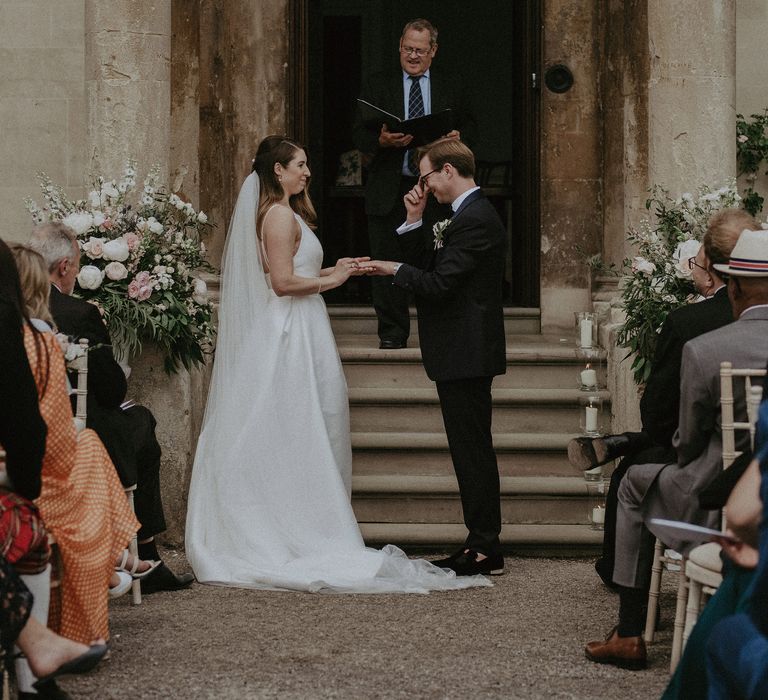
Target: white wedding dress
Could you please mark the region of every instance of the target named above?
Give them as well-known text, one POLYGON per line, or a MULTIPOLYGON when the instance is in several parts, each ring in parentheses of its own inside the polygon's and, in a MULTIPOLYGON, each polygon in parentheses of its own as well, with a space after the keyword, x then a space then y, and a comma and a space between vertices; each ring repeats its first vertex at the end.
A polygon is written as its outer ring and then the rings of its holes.
MULTIPOLYGON (((411 560, 392 544, 379 551, 365 547, 350 504, 351 453, 346 383, 322 296, 278 297, 269 287, 269 277, 263 273, 255 232, 258 179, 253 173, 243 185, 230 228, 224 260, 218 345, 206 414, 192 472, 186 528, 186 552, 199 582, 256 588, 358 593, 421 592, 491 585, 484 577, 458 577, 423 560, 411 560)), ((318 277, 323 256, 322 246, 310 228, 297 216, 303 236, 294 258, 294 271, 298 276, 318 277)))

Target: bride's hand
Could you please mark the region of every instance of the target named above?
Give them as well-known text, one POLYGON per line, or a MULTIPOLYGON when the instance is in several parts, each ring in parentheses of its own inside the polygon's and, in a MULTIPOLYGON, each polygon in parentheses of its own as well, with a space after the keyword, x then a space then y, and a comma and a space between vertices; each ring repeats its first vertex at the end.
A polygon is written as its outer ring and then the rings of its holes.
POLYGON ((370 261, 370 256, 364 256, 360 257, 352 258, 358 267, 351 273, 351 276, 362 276, 366 275, 370 273, 372 269, 368 264, 370 261))
POLYGON ((338 282, 339 284, 343 284, 351 276, 359 270, 359 264, 352 258, 342 258, 337 261, 332 275, 338 282))

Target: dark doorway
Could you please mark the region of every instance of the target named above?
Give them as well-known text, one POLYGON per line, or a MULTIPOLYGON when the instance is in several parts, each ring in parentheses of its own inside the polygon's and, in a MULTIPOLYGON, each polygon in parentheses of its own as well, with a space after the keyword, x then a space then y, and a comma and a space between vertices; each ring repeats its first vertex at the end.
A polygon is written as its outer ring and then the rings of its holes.
MULTIPOLYGON (((486 0, 469 3, 462 0, 414 0, 408 3, 388 0, 293 0, 294 40, 304 47, 295 53, 292 120, 297 137, 307 142, 313 172, 312 195, 320 217, 319 233, 325 249, 327 266, 344 255, 361 255, 367 252, 366 220, 363 208, 363 188, 352 169, 345 178, 345 162, 354 161, 352 133, 355 103, 366 75, 377 71, 399 70, 397 47, 403 24, 416 17, 427 17, 440 31, 435 65, 445 72, 457 72, 471 89, 480 136, 474 150, 479 166, 477 178, 507 224, 510 237, 506 293, 508 305, 534 307, 539 304, 539 212, 538 208, 539 154, 538 76, 540 44, 539 0, 486 0)), ((367 280, 359 279, 326 297, 330 303, 365 303, 369 300, 367 280)))

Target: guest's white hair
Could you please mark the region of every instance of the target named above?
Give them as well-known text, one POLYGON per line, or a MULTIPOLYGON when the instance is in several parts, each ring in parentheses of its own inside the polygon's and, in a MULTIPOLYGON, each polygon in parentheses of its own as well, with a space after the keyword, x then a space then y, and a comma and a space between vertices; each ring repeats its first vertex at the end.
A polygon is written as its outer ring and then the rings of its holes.
POLYGON ((44 259, 50 273, 62 259, 76 260, 80 252, 75 252, 76 234, 70 227, 60 222, 46 222, 35 227, 32 232, 28 243, 29 247, 41 254, 44 259))

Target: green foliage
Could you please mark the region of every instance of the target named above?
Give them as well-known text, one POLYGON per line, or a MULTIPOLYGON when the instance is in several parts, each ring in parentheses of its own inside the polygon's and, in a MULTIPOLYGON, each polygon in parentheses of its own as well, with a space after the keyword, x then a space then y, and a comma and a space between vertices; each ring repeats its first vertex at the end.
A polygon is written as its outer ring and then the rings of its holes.
POLYGON ((695 292, 687 259, 697 254, 709 219, 717 210, 737 206, 741 200, 734 184, 714 190, 703 187, 699 189, 697 198, 687 192, 677 199, 672 199, 667 191, 657 185, 651 191, 645 206, 652 218, 643 220, 639 228, 629 232, 628 239, 635 245, 638 255, 623 262, 624 274, 622 290, 622 305, 627 318, 619 333, 618 342, 633 353, 632 371, 637 384, 644 384, 650 373, 659 331, 670 311, 690 301, 695 292))
POLYGON ((768 108, 761 114, 752 114, 748 120, 741 114, 737 114, 737 167, 739 176, 745 175, 748 185, 743 194, 743 208, 754 216, 758 216, 762 210, 764 199, 754 188, 754 184, 760 171, 768 157, 768 137, 765 132, 768 125, 768 108))

